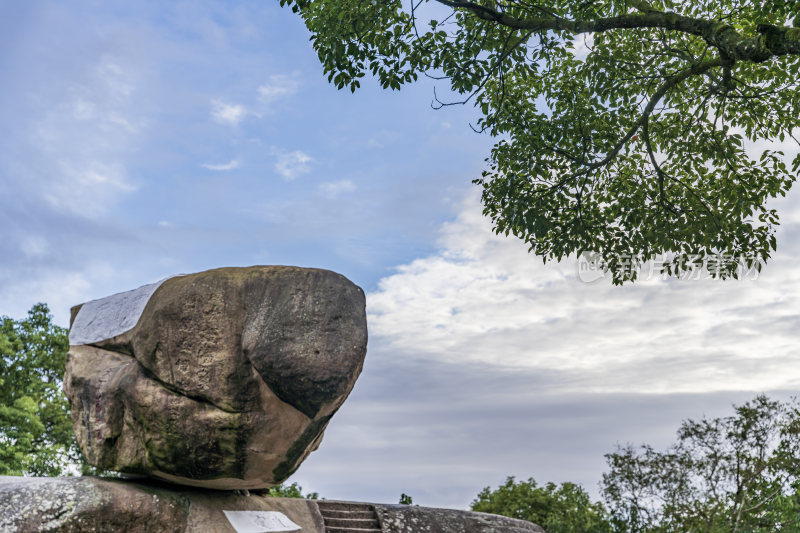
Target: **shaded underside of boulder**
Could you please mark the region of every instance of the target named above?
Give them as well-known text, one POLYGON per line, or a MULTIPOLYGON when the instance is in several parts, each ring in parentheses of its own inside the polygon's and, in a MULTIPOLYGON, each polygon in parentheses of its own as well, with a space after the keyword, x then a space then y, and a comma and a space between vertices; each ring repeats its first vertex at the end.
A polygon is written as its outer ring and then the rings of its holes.
MULTIPOLYGON (((10 533, 84 533, 102 531, 125 533, 244 533, 250 515, 255 519, 267 515, 275 523, 287 525, 261 529, 260 531, 293 531, 301 533, 326 533, 326 521, 330 531, 348 531, 349 514, 374 516, 375 520, 368 530, 384 533, 545 533, 542 528, 528 522, 489 514, 414 506, 387 505, 323 500, 319 501, 290 498, 277 498, 256 494, 247 495, 230 492, 181 487, 149 480, 104 479, 93 477, 71 478, 29 478, 0 476, 0 531, 10 533), (234 513, 242 518, 231 520, 234 513), (341 509, 332 513, 324 509, 341 509)), ((365 529, 353 526, 352 532, 365 529)))
POLYGON ((92 343, 71 345, 64 383, 72 411, 74 429, 81 448, 90 463, 102 469, 145 474, 177 483, 220 489, 248 489, 272 486, 286 479, 319 444, 328 421, 348 396, 363 366, 367 339, 364 292, 344 277, 331 271, 293 267, 223 268, 169 279, 158 284, 73 309, 73 339, 91 339, 92 343), (107 313, 116 306, 124 308, 111 318, 122 324, 134 323, 130 309, 141 314, 129 330, 93 313, 107 313))

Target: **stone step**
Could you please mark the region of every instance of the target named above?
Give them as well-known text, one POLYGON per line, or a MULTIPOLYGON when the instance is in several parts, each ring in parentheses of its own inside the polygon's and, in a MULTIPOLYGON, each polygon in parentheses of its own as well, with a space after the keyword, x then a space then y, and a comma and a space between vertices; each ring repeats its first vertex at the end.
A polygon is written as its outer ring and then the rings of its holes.
POLYGON ((321 512, 332 511, 351 511, 374 512, 373 507, 369 504, 344 502, 317 501, 317 504, 321 512))
POLYGON ((346 502, 317 501, 318 508, 323 518, 326 533, 382 533, 381 526, 373 506, 369 504, 346 502))
POLYGON ((358 518, 354 519, 348 518, 330 518, 323 515, 324 523, 326 527, 345 527, 367 529, 373 528, 374 529, 380 529, 380 525, 374 516, 367 518, 358 518))
POLYGON ((323 513, 325 517, 336 518, 351 518, 355 519, 364 518, 370 518, 374 517, 374 513, 372 510, 358 511, 345 511, 329 510, 320 508, 321 513, 323 513))
POLYGON ((382 529, 376 529, 372 528, 368 529, 354 528, 327 527, 326 527, 326 533, 382 533, 382 529))

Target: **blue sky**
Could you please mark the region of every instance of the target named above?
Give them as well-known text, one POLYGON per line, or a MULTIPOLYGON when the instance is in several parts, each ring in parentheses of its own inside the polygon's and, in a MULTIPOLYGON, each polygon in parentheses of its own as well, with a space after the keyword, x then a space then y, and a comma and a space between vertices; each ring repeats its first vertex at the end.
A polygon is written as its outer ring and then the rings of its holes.
POLYGON ((682 418, 725 414, 731 405, 763 391, 784 399, 800 385, 798 349, 800 279, 796 193, 779 204, 784 222, 776 258, 757 279, 738 282, 652 281, 618 289, 603 279, 589 285, 578 280, 575 260, 544 266, 517 241, 492 235, 470 181, 479 175, 492 140, 468 129, 477 116, 468 106, 432 111, 433 84, 427 81, 394 93, 368 82, 354 95, 328 85, 300 19, 274 1, 108 2, 90 1, 4 3, 0 9, 2 87, 0 114, 0 314, 20 318, 38 300, 49 303, 58 323, 66 325, 69 306, 174 275, 228 265, 283 264, 328 268, 346 275, 367 291, 370 341, 366 367, 353 393, 329 427, 322 445, 292 479, 326 497, 395 502, 404 491, 421 504, 464 508, 483 486, 500 484, 508 475, 545 481, 578 481, 594 494, 604 466, 602 454, 625 442, 667 444, 682 418))
MULTIPOLYGON (((21 232, 4 246, 22 247, 28 258, 5 249, 4 257, 17 257, 17 265, 4 265, 18 283, 20 269, 31 269, 33 256, 49 257, 47 269, 59 278, 66 267, 93 263, 92 296, 146 279, 223 264, 285 263, 320 266, 343 271, 368 290, 392 266, 432 250, 431 236, 448 214, 448 195, 460 195, 467 177, 477 175, 488 139, 463 132, 470 109, 430 114, 430 87, 415 87, 406 94, 389 94, 372 85, 357 95, 338 91, 326 82, 300 19, 270 2, 141 4, 129 7, 101 2, 33 3, 4 8, 7 40, 2 59, 4 70, 2 180, 14 209, 4 214, 21 232)), ((64 301, 52 302, 57 316, 63 316, 64 301)), ((18 314, 25 305, 5 310, 18 314)))

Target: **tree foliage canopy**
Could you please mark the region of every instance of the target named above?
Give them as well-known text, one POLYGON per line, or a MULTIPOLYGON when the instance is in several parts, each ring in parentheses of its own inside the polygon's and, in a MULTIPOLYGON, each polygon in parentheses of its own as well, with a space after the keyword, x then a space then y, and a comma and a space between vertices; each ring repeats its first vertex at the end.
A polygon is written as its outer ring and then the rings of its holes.
POLYGON ((780 218, 767 200, 787 193, 800 166, 800 155, 787 165, 782 153, 758 141, 790 139, 800 123, 800 27, 800 2, 781 0, 406 0, 279 0, 303 16, 328 79, 339 88, 357 89, 368 71, 386 88, 397 89, 424 74, 447 81, 455 96, 439 105, 473 101, 481 113, 477 126, 498 139, 487 159, 487 170, 475 182, 481 186, 485 214, 492 218, 497 232, 519 237, 546 261, 585 251, 598 251, 618 282, 637 277, 634 269, 619 268, 627 260, 668 256, 667 271, 676 274, 704 262, 714 276, 736 276, 741 263, 759 268, 776 248, 775 233, 780 218))
POLYGON ((472 509, 527 520, 543 526, 550 533, 767 533, 800 531, 800 412, 796 402, 781 403, 761 395, 735 409, 735 414, 727 417, 684 421, 678 432, 677 442, 661 453, 648 445, 623 447, 605 456, 610 469, 602 476, 601 491, 606 505, 592 501, 582 488, 571 483, 538 485, 533 479, 517 483, 512 476, 496 489, 484 488, 472 503, 472 509))
POLYGON ((65 473, 70 464, 75 465, 81 461, 72 429, 68 404, 61 387, 68 348, 67 331, 53 324, 46 304, 37 304, 29 311, 26 319, 17 321, 6 317, 0 318, 0 475, 57 475, 65 473))
POLYGON ((603 476, 603 493, 612 515, 632 533, 702 532, 713 533, 765 533, 800 530, 800 412, 795 404, 784 404, 759 395, 753 400, 736 408, 733 416, 684 422, 678 432, 678 441, 664 453, 646 445, 636 448, 628 446, 606 456, 610 471, 603 476))
POLYGON ((303 493, 303 489, 296 481, 290 484, 282 483, 281 484, 268 489, 268 495, 274 497, 293 498, 320 499, 318 492, 310 492, 304 495, 303 493))
POLYGON ((539 487, 533 477, 525 481, 516 482, 514 477, 509 477, 504 484, 493 490, 486 486, 471 504, 471 509, 475 511, 491 513, 529 521, 544 527, 548 533, 612 533, 611 525, 601 504, 591 502, 588 494, 579 486, 569 482, 558 485, 551 483, 539 487))

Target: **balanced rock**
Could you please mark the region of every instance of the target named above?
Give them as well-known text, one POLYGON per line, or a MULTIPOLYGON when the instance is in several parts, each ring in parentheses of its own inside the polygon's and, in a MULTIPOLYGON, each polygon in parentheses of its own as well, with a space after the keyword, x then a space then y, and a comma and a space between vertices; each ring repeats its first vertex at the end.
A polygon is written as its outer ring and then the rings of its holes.
POLYGON ((74 431, 87 461, 99 468, 146 475, 181 484, 218 489, 245 489, 269 487, 286 479, 319 444, 328 421, 345 400, 360 373, 366 352, 367 338, 364 291, 339 274, 317 269, 260 266, 247 268, 225 268, 176 277, 73 308, 68 359, 64 387, 71 406, 74 431))

